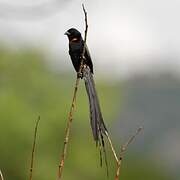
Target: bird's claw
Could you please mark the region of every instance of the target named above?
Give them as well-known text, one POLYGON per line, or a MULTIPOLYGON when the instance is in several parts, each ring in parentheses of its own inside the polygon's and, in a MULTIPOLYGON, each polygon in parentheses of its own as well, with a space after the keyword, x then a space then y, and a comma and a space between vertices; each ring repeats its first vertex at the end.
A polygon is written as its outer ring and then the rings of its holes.
POLYGON ((83 76, 83 73, 82 72, 78 72, 77 74, 77 78, 81 78, 82 80, 83 76))

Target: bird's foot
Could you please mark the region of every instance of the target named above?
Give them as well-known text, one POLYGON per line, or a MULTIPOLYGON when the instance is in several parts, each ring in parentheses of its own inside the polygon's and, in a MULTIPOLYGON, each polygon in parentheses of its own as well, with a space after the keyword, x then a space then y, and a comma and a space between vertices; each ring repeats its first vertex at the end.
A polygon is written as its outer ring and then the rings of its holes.
POLYGON ((77 74, 77 78, 81 78, 82 80, 83 76, 83 73, 82 72, 78 72, 77 74))

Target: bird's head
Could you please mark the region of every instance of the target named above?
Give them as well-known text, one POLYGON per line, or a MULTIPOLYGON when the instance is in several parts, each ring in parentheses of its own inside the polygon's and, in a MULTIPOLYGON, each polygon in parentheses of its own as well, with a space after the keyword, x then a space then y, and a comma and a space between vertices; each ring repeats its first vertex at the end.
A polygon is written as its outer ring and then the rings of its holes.
POLYGON ((68 30, 63 34, 66 35, 67 35, 70 42, 78 41, 82 39, 81 34, 77 29, 73 28, 72 28, 68 30))

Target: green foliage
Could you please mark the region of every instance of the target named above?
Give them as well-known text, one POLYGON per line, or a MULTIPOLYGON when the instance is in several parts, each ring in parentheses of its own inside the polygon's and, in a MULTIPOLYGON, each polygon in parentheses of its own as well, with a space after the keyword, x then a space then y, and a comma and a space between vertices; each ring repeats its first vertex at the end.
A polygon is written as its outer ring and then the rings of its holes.
MULTIPOLYGON (((1 48, 0 53, 0 167, 4 173, 5 179, 21 180, 28 178, 29 165, 30 161, 33 136, 35 122, 38 116, 41 115, 37 139, 37 147, 35 157, 35 164, 34 179, 43 180, 56 179, 61 150, 63 143, 64 131, 66 124, 67 115, 70 107, 73 89, 73 81, 76 76, 70 76, 60 73, 55 72, 49 68, 47 64, 43 60, 43 56, 37 52, 32 50, 16 51, 9 51, 1 48)), ((63 176, 65 180, 76 179, 98 179, 96 180, 106 179, 106 175, 105 168, 99 168, 99 153, 93 140, 89 123, 88 101, 83 83, 81 83, 78 93, 76 111, 74 118, 71 134, 71 138, 68 151, 68 155, 63 176)), ((119 88, 115 86, 111 86, 97 82, 97 89, 101 101, 102 109, 106 122, 115 119, 118 108, 119 88)), ((146 172, 148 172, 149 179, 163 179, 160 172, 156 172, 153 166, 143 166, 147 163, 144 159, 143 165, 130 167, 133 162, 128 161, 130 166, 123 169, 123 175, 126 180, 135 178, 138 172, 138 179, 147 179, 146 172)), ((115 166, 109 151, 108 151, 110 171, 110 179, 113 179, 115 166)), ((123 165, 128 164, 125 161, 123 165)))

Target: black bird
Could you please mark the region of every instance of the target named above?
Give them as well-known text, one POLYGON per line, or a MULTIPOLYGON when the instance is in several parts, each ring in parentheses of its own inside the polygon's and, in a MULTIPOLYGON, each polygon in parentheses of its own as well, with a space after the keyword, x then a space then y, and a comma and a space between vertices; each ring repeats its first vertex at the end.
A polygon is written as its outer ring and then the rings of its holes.
MULTIPOLYGON (((84 41, 83 40, 80 32, 77 30, 73 28, 72 28, 65 32, 65 35, 67 35, 69 40, 69 54, 71 58, 73 65, 76 71, 77 72, 78 72, 81 64, 81 56, 82 54, 84 41)), ((93 66, 89 51, 88 52, 88 48, 86 47, 84 56, 85 56, 84 64, 86 64, 90 69, 92 74, 93 72, 93 66)))
MULTIPOLYGON (((98 144, 100 148, 100 155, 101 153, 101 147, 103 147, 103 150, 105 154, 105 162, 106 160, 106 156, 105 147, 103 136, 107 134, 107 129, 103 120, 98 98, 95 87, 95 84, 93 78, 93 66, 90 54, 88 49, 86 45, 85 50, 85 51, 83 63, 84 67, 82 72, 81 72, 79 76, 79 72, 81 64, 84 42, 80 32, 76 29, 72 28, 65 32, 69 40, 69 54, 71 58, 72 62, 73 65, 77 73, 78 77, 80 77, 84 79, 87 93, 89 99, 90 115, 91 129, 92 127, 93 136, 97 146, 98 144)), ((102 163, 102 158, 101 161, 102 163)))

